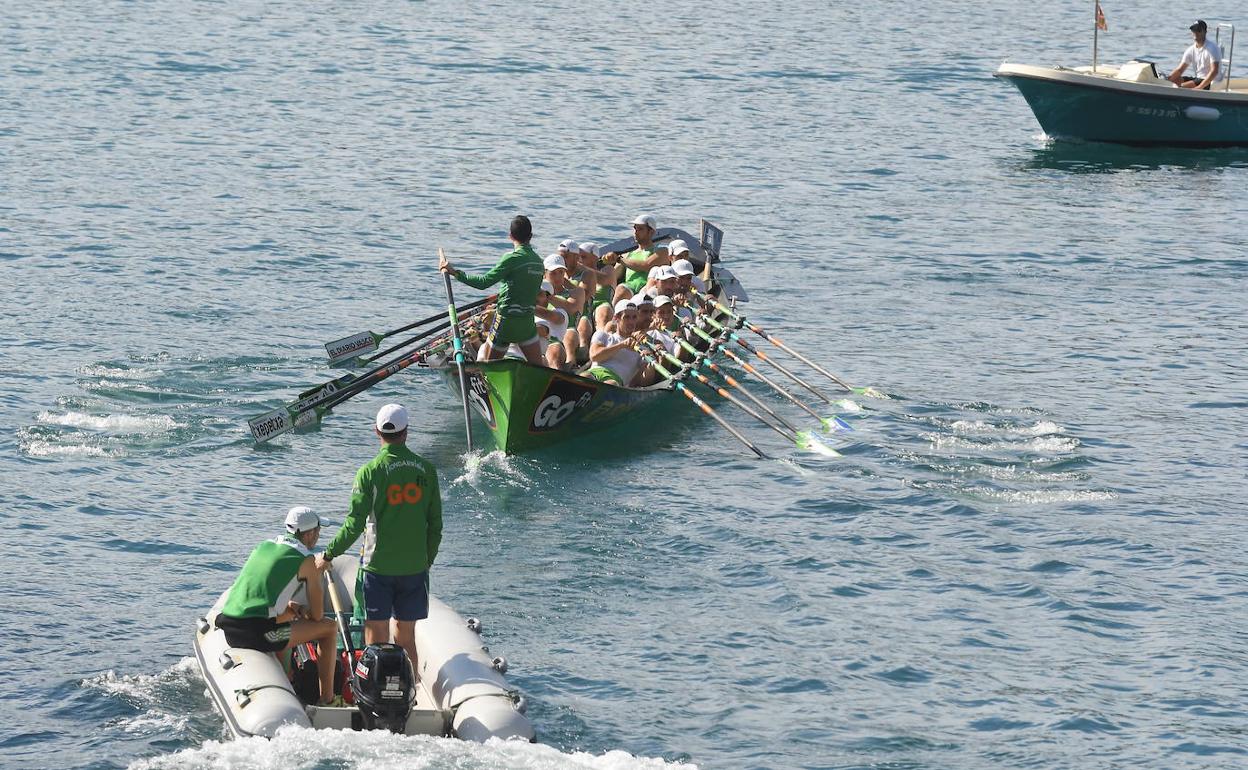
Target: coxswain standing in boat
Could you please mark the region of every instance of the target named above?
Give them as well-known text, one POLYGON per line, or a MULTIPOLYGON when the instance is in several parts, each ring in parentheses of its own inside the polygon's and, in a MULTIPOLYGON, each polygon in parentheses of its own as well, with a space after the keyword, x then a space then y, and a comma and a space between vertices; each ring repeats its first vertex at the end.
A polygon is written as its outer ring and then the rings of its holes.
POLYGON ((529 363, 540 366, 544 364, 533 318, 536 296, 544 275, 542 259, 531 247, 532 225, 526 216, 516 216, 510 224, 509 237, 515 248, 504 256, 491 270, 481 275, 469 275, 455 268, 444 257, 440 260, 439 269, 453 276, 460 282, 477 289, 486 289, 501 281, 503 286, 499 291, 492 324, 477 354, 477 360, 494 360, 504 356, 511 342, 518 345, 529 363))
POLYGON ((1204 90, 1209 90, 1212 84, 1221 79, 1220 65, 1221 53, 1216 43, 1207 39, 1207 22, 1199 19, 1189 27, 1195 41, 1185 51, 1177 68, 1167 78, 1180 87, 1204 90), (1195 77, 1184 75, 1190 65, 1194 69, 1195 77))
POLYGON ((313 640, 318 644, 318 675, 320 683, 320 705, 336 704, 333 691, 336 663, 336 623, 323 615, 324 601, 321 578, 311 551, 319 539, 321 524, 319 516, 306 506, 290 508, 285 520, 286 535, 259 544, 252 551, 228 592, 223 607, 214 619, 215 626, 222 630, 229 646, 266 652, 278 652, 313 640), (302 584, 309 604, 305 607, 293 601, 293 596, 302 584))
POLYGON ((437 555, 442 536, 442 504, 436 467, 407 448, 409 412, 399 404, 386 404, 377 413, 374 430, 382 446, 376 457, 360 468, 355 477, 349 511, 339 531, 316 560, 316 568, 325 570, 334 558, 346 552, 363 532, 365 536, 361 559, 366 644, 393 642, 405 649, 413 667, 414 678, 419 678, 414 628, 416 622, 428 616, 428 572, 437 555))

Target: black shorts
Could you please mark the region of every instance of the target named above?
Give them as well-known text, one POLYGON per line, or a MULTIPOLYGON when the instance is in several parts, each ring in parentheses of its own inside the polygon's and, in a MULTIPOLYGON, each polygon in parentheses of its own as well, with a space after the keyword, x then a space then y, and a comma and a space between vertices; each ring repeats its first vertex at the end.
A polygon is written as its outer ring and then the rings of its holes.
POLYGON ((264 652, 276 652, 284 649, 288 646, 291 636, 291 623, 279 623, 273 618, 240 618, 219 614, 215 618, 215 626, 223 631, 227 641, 231 647, 256 650, 264 652))
MULTIPOLYGON (((1204 78, 1195 77, 1187 76, 1182 76, 1182 82, 1194 82, 1198 83, 1203 81, 1204 78)), ((1205 86, 1203 90, 1211 90, 1212 82, 1209 86, 1205 86)))

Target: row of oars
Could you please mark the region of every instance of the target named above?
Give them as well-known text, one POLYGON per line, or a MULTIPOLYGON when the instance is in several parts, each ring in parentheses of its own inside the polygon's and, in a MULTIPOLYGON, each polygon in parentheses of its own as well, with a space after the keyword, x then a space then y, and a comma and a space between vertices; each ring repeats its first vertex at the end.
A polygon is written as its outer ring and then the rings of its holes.
POLYGON ((730 342, 778 370, 788 378, 826 403, 835 404, 834 400, 786 366, 740 337, 731 326, 717 319, 716 314, 732 321, 735 328, 747 328, 816 370, 850 393, 871 397, 881 397, 873 388, 855 388, 791 348, 732 308, 694 291, 702 306, 693 320, 683 322, 681 327, 706 343, 706 349, 700 350, 678 333, 674 337, 676 342, 692 359, 683 360, 659 344, 643 340, 638 351, 645 361, 702 411, 711 417, 760 458, 767 456, 760 449, 689 387, 685 381, 693 379, 797 446, 828 456, 839 456, 838 452, 825 444, 809 431, 800 430, 755 395, 710 358, 721 352, 748 373, 811 415, 825 431, 852 430, 848 423, 836 416, 825 418, 796 395, 759 370, 730 347, 730 342), (754 404, 748 404, 731 391, 736 391, 754 404))

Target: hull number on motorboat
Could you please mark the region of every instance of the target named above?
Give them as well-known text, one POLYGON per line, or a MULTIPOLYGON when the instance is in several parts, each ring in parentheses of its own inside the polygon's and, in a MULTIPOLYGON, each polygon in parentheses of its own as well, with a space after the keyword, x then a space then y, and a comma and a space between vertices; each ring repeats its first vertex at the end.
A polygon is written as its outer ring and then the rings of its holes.
POLYGON ((1128 105, 1125 109, 1127 113, 1131 113, 1139 115, 1159 117, 1174 118, 1179 117, 1179 110, 1128 105))
POLYGON ((554 377, 534 412, 530 427, 531 432, 541 432, 555 429, 575 412, 589 404, 593 399, 596 389, 571 381, 554 377))

